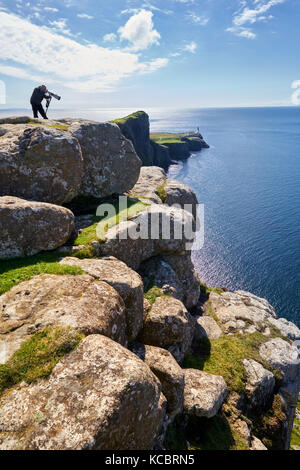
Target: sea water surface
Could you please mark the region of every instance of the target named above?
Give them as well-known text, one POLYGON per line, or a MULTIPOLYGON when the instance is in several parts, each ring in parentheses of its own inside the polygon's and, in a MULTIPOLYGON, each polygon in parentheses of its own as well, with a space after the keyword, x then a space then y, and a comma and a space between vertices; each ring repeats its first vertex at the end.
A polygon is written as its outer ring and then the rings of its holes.
MULTIPOLYGON (((205 210, 205 237, 203 249, 193 252, 193 260, 202 280, 213 286, 226 286, 229 290, 243 289, 265 298, 273 305, 278 315, 300 324, 300 111, 300 107, 283 107, 279 108, 193 109, 176 110, 172 109, 144 109, 150 114, 152 131, 179 132, 191 131, 198 127, 211 148, 194 154, 187 160, 170 167, 168 175, 192 187, 205 210)), ((136 109, 107 109, 71 110, 52 111, 51 118, 66 116, 87 118, 102 121, 127 115, 136 109)), ((20 110, 0 111, 0 115, 21 114, 20 110)))

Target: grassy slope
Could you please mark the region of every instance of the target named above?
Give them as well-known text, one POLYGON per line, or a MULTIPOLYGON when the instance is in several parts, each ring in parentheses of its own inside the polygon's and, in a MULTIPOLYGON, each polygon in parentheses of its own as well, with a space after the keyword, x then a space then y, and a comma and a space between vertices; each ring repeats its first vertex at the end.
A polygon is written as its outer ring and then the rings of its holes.
POLYGON ((183 143, 180 139, 186 135, 183 133, 151 133, 150 135, 150 139, 157 143, 161 144, 176 143, 183 143))
POLYGON ((134 113, 133 113, 130 115, 126 116, 122 118, 116 119, 109 122, 111 122, 119 124, 125 124, 125 122, 129 119, 136 119, 140 117, 140 116, 145 114, 144 111, 138 111, 134 113))
MULTIPOLYGON (((293 449, 293 446, 300 446, 300 419, 295 419, 291 439, 291 447, 289 448, 293 449)), ((297 407, 298 412, 300 413, 300 395, 299 397, 297 407)))

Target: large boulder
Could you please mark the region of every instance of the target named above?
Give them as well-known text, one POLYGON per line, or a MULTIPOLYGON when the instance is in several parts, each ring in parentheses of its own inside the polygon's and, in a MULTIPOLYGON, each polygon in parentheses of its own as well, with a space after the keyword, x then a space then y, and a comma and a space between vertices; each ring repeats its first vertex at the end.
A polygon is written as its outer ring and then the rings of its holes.
POLYGON ((259 363, 254 360, 250 359, 244 359, 243 364, 245 368, 247 381, 246 384, 246 391, 250 405, 250 408, 258 412, 264 409, 264 408, 268 403, 273 393, 275 385, 275 380, 274 376, 271 372, 267 370, 259 363))
POLYGON ((185 379, 184 400, 184 413, 188 415, 194 415, 198 417, 212 418, 217 414, 222 404, 228 393, 227 387, 223 377, 209 374, 200 370, 192 369, 185 369, 184 372, 185 379))
POLYGON ((158 257, 154 257, 142 263, 140 267, 140 272, 146 285, 152 283, 162 290, 164 294, 170 295, 182 301, 188 309, 194 307, 198 301, 200 293, 200 281, 192 263, 190 253, 183 256, 169 255, 158 257))
POLYGON ((126 308, 126 319, 128 340, 133 341, 137 336, 143 325, 143 297, 144 293, 143 282, 140 276, 136 272, 131 269, 124 263, 113 257, 106 257, 99 259, 81 259, 67 257, 62 260, 60 264, 71 266, 78 266, 88 274, 93 277, 109 284, 117 291, 124 301, 126 308))
POLYGON ((10 195, 30 200, 46 202, 60 205, 70 201, 78 194, 82 179, 83 163, 81 150, 77 139, 63 130, 48 126, 24 124, 6 124, 1 126, 0 151, 0 196, 10 195))
POLYGON ((86 335, 95 334, 103 334, 124 345, 127 345, 126 331, 125 306, 123 301, 115 289, 106 283, 95 279, 87 275, 79 275, 75 276, 69 275, 58 276, 49 274, 42 274, 20 284, 16 286, 0 297, 0 363, 5 363, 20 346, 25 341, 33 334, 51 325, 69 326, 86 335))
POLYGON ((140 334, 139 338, 140 342, 149 345, 160 347, 169 351, 180 364, 190 350, 193 338, 194 330, 194 321, 192 317, 181 302, 171 297, 158 297, 155 301, 150 311, 148 312, 144 321, 144 327, 140 334))
POLYGON ((176 204, 186 210, 190 210, 195 218, 197 214, 197 209, 198 201, 197 197, 195 193, 191 188, 184 184, 172 179, 167 179, 164 189, 165 193, 165 203, 170 206, 176 204))
POLYGON ((71 120, 69 130, 70 134, 79 141, 81 148, 83 160, 83 177, 79 195, 89 197, 102 198, 114 194, 121 194, 131 189, 137 181, 140 173, 141 162, 134 149, 132 143, 123 136, 117 124, 78 120, 71 120))
POLYGON ((64 244, 69 238, 74 228, 74 214, 68 209, 47 203, 27 201, 16 197, 7 196, 5 197, 0 197, 0 259, 6 259, 33 255, 42 251, 54 250, 64 244))
POLYGON ((217 339, 222 335, 222 331, 217 323, 212 317, 208 316, 202 316, 197 318, 195 328, 195 340, 200 342, 206 339, 212 340, 216 340, 217 339))
POLYGON ((142 262, 161 253, 170 254, 184 255, 190 250, 195 234, 193 230, 193 216, 188 212, 178 208, 168 207, 163 205, 153 204, 133 218, 116 225, 108 230, 105 242, 99 242, 98 247, 100 256, 114 256, 123 261, 134 270, 137 270, 142 262))
POLYGON ((22 384, 2 395, 0 399, 0 450, 150 450, 163 422, 165 410, 165 401, 162 396, 160 384, 147 365, 129 351, 110 339, 99 335, 92 335, 83 340, 79 347, 57 364, 48 380, 42 380, 30 385, 22 384))
POLYGON ((138 196, 142 198, 145 198, 155 203, 160 204, 164 202, 159 195, 159 187, 164 191, 164 186, 166 182, 167 177, 165 171, 161 168, 157 166, 153 166, 149 167, 143 166, 141 169, 139 178, 137 182, 130 192, 133 196, 138 196))
POLYGON ((161 383, 162 387, 162 391, 167 400, 167 411, 170 418, 182 412, 183 407, 184 387, 184 372, 169 351, 164 349, 135 342, 130 345, 130 349, 149 366, 151 370, 157 377, 161 383))

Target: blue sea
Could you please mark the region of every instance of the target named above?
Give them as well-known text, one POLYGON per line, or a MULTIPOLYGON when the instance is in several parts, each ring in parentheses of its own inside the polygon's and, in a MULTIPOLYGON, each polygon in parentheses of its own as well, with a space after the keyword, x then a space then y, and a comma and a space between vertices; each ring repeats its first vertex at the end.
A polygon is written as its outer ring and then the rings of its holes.
MULTIPOLYGON (((273 305, 278 315, 300 324, 300 114, 300 107, 282 107, 276 108, 196 109, 144 109, 151 115, 151 131, 182 132, 194 130, 198 127, 211 148, 194 154, 186 161, 169 167, 169 176, 192 187, 205 209, 205 241, 202 249, 193 253, 194 262, 201 279, 211 286, 226 286, 229 290, 243 289, 265 298, 273 305)), ((115 108, 74 111, 63 110, 50 117, 78 116, 101 121, 124 116, 136 109, 115 108)), ((23 114, 19 111, 0 111, 0 115, 23 114)))

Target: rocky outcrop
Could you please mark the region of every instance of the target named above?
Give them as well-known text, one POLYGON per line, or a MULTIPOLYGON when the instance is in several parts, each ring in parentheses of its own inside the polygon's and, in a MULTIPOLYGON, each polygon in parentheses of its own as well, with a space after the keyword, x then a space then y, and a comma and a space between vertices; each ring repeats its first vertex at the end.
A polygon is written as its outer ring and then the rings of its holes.
POLYGON ((130 346, 131 351, 133 352, 149 366, 152 372, 156 375, 160 382, 162 387, 162 391, 167 400, 167 412, 170 418, 182 412, 184 395, 184 372, 171 354, 171 353, 164 349, 139 343, 132 343, 130 346))
POLYGON ((149 130, 150 126, 149 121, 149 117, 146 113, 142 111, 137 112, 124 118, 113 121, 118 125, 123 135, 132 142, 136 152, 139 157, 144 165, 153 165, 153 152, 150 143, 150 134, 149 130))
POLYGON ((184 372, 185 381, 184 396, 184 413, 188 415, 193 415, 199 417, 213 418, 216 415, 228 393, 227 387, 223 377, 209 374, 199 370, 189 369, 185 369, 184 372))
POLYGON ((166 349, 172 354, 179 363, 183 361, 184 358, 190 350, 194 331, 194 322, 192 317, 181 302, 170 297, 158 297, 155 301, 150 311, 148 312, 144 321, 144 326, 139 336, 139 340, 141 343, 166 349))
POLYGON ((0 259, 6 259, 33 255, 42 251, 53 250, 64 244, 69 238, 74 228, 74 215, 68 209, 54 205, 40 202, 29 202, 19 198, 7 196, 5 197, 0 197, 0 259))
POLYGON ((152 448, 156 436, 160 430, 165 412, 165 400, 162 395, 160 384, 148 367, 132 353, 110 339, 99 335, 92 335, 83 340, 77 349, 63 359, 55 368, 49 378, 30 385, 23 384, 0 397, 0 450, 148 450, 152 448))
POLYGON ((249 398, 250 404, 250 408, 257 410, 264 410, 270 399, 273 393, 275 385, 275 380, 274 376, 270 371, 265 369, 260 363, 251 359, 244 359, 243 364, 245 368, 247 380, 246 385, 246 392, 249 398))
POLYGON ((81 187, 78 194, 82 196, 101 198, 114 194, 121 194, 131 189, 137 181, 140 173, 141 161, 137 155, 131 142, 124 137, 116 124, 110 123, 102 123, 80 120, 74 120, 69 123, 69 133, 78 140, 81 148, 83 160, 83 174, 81 187))
POLYGON ((61 261, 61 265, 78 266, 88 274, 96 279, 106 282, 116 290, 122 298, 126 307, 126 319, 128 340, 133 341, 137 336, 143 325, 143 301, 144 287, 141 277, 124 263, 113 257, 109 257, 98 259, 81 259, 67 257, 61 261))
POLYGON ((212 317, 208 316, 203 316, 198 318, 197 317, 195 328, 195 341, 202 341, 206 339, 213 340, 217 339, 222 335, 222 331, 215 320, 212 317))
POLYGON ((78 194, 82 179, 83 163, 81 151, 78 140, 66 132, 50 126, 34 125, 21 125, 8 124, 1 125, 0 150, 0 196, 14 196, 34 201, 39 201, 57 204, 62 204, 71 200, 78 194))
POLYGON ((166 201, 162 201, 160 189, 164 192, 164 188, 167 178, 165 171, 161 168, 154 166, 149 167, 143 166, 141 169, 138 181, 132 189, 129 194, 133 197, 137 196, 144 199, 144 198, 152 202, 152 203, 161 204, 166 201))
POLYGON ((16 286, 0 297, 0 363, 6 362, 19 347, 25 341, 33 334, 51 325, 69 326, 86 335, 95 334, 101 334, 109 337, 115 341, 127 345, 126 329, 125 306, 122 299, 114 288, 102 281, 96 281, 90 276, 86 275, 70 276, 72 275, 60 276, 48 274, 42 274, 20 284, 16 286))

